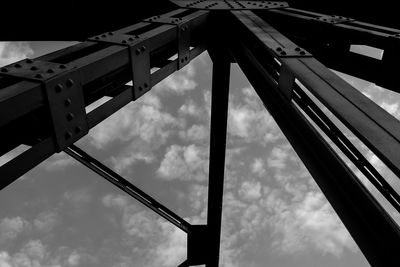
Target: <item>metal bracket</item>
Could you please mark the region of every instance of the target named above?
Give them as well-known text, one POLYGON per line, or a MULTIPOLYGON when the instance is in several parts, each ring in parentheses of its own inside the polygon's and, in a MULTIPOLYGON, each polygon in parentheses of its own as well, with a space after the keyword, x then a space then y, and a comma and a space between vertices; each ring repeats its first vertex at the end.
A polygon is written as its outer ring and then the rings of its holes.
POLYGON ((182 68, 189 63, 190 57, 190 37, 191 27, 190 22, 184 19, 180 18, 170 17, 154 16, 147 19, 143 20, 144 22, 153 23, 168 24, 177 26, 178 42, 178 69, 182 68))
POLYGON ((325 15, 327 16, 322 16, 315 18, 311 19, 314 20, 319 21, 330 24, 337 24, 349 22, 354 21, 354 19, 346 17, 334 15, 325 15))
POLYGON ((266 10, 270 9, 283 8, 289 7, 288 2, 272 1, 249 1, 227 0, 215 0, 217 1, 204 0, 190 1, 172 0, 172 2, 183 8, 195 9, 212 10, 252 10, 261 9, 266 10))
POLYGON ((208 239, 209 234, 207 225, 191 225, 189 234, 188 232, 187 245, 187 261, 188 265, 192 266, 193 265, 197 265, 206 264, 207 262, 208 250, 207 252, 209 242, 208 239))
POLYGON ((18 78, 42 83, 46 93, 50 115, 53 127, 53 133, 55 137, 58 153, 88 133, 88 125, 86 115, 84 99, 80 76, 79 72, 67 65, 37 60, 26 59, 5 67, 1 69, 1 74, 18 78))
POLYGON ((307 51, 299 47, 283 47, 277 46, 273 51, 276 56, 280 58, 295 57, 312 57, 312 55, 307 51))
POLYGON ((102 42, 109 43, 117 45, 126 46, 129 48, 131 63, 133 86, 134 91, 133 94, 133 100, 137 99, 145 93, 151 88, 150 76, 150 55, 146 40, 137 35, 130 35, 110 32, 92 37, 87 40, 98 42, 102 42))

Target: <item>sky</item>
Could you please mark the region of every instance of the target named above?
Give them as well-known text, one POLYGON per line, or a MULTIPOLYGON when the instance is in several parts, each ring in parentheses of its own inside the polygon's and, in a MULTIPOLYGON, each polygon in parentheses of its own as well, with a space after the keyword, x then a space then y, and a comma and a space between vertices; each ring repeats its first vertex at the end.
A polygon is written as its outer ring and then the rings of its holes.
MULTIPOLYGON (((232 64, 231 74, 220 260, 220 267, 252 267, 369 266, 363 255, 278 127, 261 102, 237 65, 232 64)), ((163 267, 176 266, 186 258, 186 234, 65 154, 59 152, 0 192, 0 267, 71 267, 75 266, 126 267, 163 267)), ((207 204, 209 137, 212 63, 206 52, 179 71, 167 78, 138 100, 126 106, 90 131, 77 145, 120 174, 192 224, 206 224, 207 204)), ((1 42, 0 47, 0 66, 28 57, 33 57, 73 44, 65 42, 1 42)), ((346 80, 397 118, 400 118, 400 109, 397 95, 367 82, 339 73, 346 80)), ((336 121, 339 126, 396 189, 400 188, 395 177, 378 158, 336 121)), ((356 171, 358 176, 385 207, 388 206, 360 173, 356 171)), ((17 154, 18 149, 0 159, 0 165, 17 154)), ((399 222, 399 215, 388 207, 389 215, 399 222)), ((103 99, 88 108, 104 103, 107 99, 103 99)))

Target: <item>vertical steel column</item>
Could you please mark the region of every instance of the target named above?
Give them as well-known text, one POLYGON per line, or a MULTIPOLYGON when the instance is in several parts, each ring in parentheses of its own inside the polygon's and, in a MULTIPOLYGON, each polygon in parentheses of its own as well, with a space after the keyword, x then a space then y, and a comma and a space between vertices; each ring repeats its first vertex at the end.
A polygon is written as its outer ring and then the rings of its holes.
POLYGON ((209 244, 205 244, 208 248, 208 252, 206 256, 207 260, 206 267, 216 267, 219 263, 219 255, 221 227, 224 177, 227 121, 230 74, 230 62, 228 57, 222 57, 219 55, 213 58, 213 64, 212 92, 211 113, 210 148, 209 175, 208 198, 208 213, 207 217, 208 237, 209 244))

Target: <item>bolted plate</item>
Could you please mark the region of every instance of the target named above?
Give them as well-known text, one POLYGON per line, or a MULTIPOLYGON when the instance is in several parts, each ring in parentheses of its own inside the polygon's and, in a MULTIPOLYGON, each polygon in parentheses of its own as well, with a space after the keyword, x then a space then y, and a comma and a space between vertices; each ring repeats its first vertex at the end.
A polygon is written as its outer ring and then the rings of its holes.
POLYGON ((181 0, 170 0, 174 3, 181 7, 193 9, 214 10, 248 10, 265 9, 284 8, 289 7, 288 2, 274 1, 246 1, 224 0, 216 0, 212 1, 208 0, 197 0, 193 1, 181 0))
POLYGON ((354 19, 346 17, 334 15, 331 16, 327 15, 328 16, 323 16, 312 19, 315 20, 320 21, 322 22, 332 24, 337 24, 354 21, 354 19))

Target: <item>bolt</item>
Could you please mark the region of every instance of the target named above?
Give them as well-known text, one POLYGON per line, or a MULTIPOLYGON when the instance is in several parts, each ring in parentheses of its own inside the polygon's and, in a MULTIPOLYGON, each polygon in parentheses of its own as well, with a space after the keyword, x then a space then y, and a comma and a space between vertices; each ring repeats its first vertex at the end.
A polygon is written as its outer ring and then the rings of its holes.
POLYGON ((68 113, 66 116, 67 120, 70 121, 74 119, 74 114, 72 113, 68 113))
POLYGON ((30 69, 33 71, 38 70, 38 67, 34 66, 33 65, 30 69))
POLYGON ((305 55, 306 54, 305 51, 300 51, 301 56, 302 55, 305 55))
POLYGON ((296 46, 295 51, 300 51, 301 50, 298 46, 297 48, 296 46))
POLYGON ((140 48, 136 49, 135 54, 138 55, 141 53, 140 49, 138 49, 140 48))
POLYGON ((30 59, 26 59, 26 63, 31 64, 33 63, 33 60, 30 59))
POLYGON ((144 88, 148 88, 148 84, 146 83, 144 83, 144 88))
POLYGON ((275 49, 278 51, 282 51, 282 49, 283 48, 279 47, 275 49))
POLYGON ((101 37, 105 38, 106 36, 106 34, 102 34, 101 37))
POLYGON ((67 98, 67 100, 66 98, 64 102, 65 106, 69 107, 67 106, 69 106, 73 103, 72 102, 70 98, 67 98))
POLYGON ((139 91, 142 91, 144 89, 140 86, 138 87, 139 91))
POLYGON ((8 69, 4 68, 0 70, 2 71, 0 72, 4 72, 4 73, 8 72, 8 69))
POLYGON ((18 63, 13 66, 16 68, 21 68, 22 66, 22 65, 18 63))
POLYGON ((72 87, 74 85, 74 81, 72 79, 68 79, 66 82, 67 87, 72 87))
POLYGON ((67 140, 71 138, 72 137, 72 133, 68 131, 66 132, 65 133, 65 139, 67 140))
POLYGON ((146 47, 144 46, 141 47, 141 52, 144 52, 146 49, 146 47))
POLYGON ((94 38, 97 40, 101 39, 97 36, 94 38))
POLYGON ((109 35, 113 35, 113 32, 108 32, 109 35))
POLYGON ((286 55, 286 52, 285 51, 281 51, 280 54, 282 55, 286 55))
POLYGON ((78 125, 75 129, 75 133, 77 134, 81 132, 82 130, 83 129, 79 126, 78 125))
POLYGON ((59 93, 63 90, 63 88, 62 84, 57 84, 55 88, 55 90, 58 94, 59 93))
POLYGON ((35 78, 43 78, 43 75, 39 73, 35 75, 35 78))
POLYGON ((135 39, 131 37, 128 38, 129 41, 133 41, 135 39))
POLYGON ((128 42, 125 40, 123 40, 122 43, 126 44, 128 42))
POLYGON ((50 68, 50 69, 47 70, 47 73, 54 73, 54 70, 50 68))
POLYGON ((58 66, 60 67, 58 68, 62 69, 66 69, 67 68, 66 65, 62 64, 58 66))

